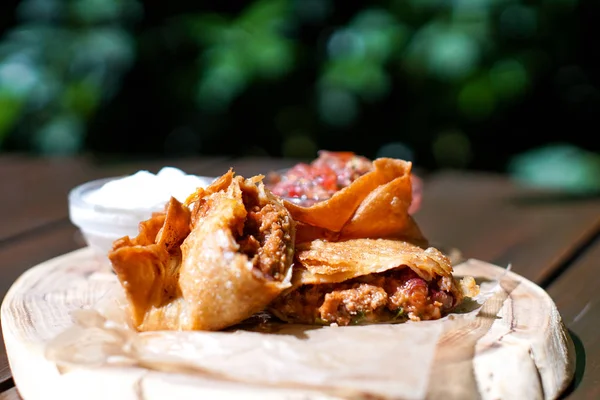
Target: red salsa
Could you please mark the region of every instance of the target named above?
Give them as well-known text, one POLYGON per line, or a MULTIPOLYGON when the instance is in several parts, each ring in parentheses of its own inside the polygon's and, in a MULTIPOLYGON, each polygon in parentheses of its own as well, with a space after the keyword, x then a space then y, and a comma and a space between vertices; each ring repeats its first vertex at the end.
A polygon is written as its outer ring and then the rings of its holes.
MULTIPOLYGON (((373 170, 372 162, 368 159, 350 152, 333 152, 321 150, 317 159, 308 164, 302 163, 296 165, 283 173, 274 172, 269 174, 267 187, 275 194, 300 205, 308 207, 315 203, 329 199, 336 192, 348 186, 359 177, 373 170)), ((412 203, 409 209, 410 214, 416 212, 420 206, 422 191, 422 181, 416 176, 411 174, 412 188, 412 203)))
POLYGON ((372 170, 372 162, 368 159, 350 152, 339 152, 319 151, 319 157, 309 164, 301 163, 291 168, 282 174, 274 173, 269 176, 269 189, 276 195, 293 200, 299 204, 306 206, 329 199, 334 193, 348 186, 359 177, 372 170))

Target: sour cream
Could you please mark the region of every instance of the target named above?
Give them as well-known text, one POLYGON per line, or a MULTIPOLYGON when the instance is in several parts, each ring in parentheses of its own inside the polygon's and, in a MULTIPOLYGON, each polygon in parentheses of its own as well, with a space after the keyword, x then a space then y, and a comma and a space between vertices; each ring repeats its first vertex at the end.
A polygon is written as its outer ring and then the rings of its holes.
POLYGON ((199 187, 207 187, 215 178, 190 175, 176 168, 170 167, 164 167, 156 174, 143 170, 129 176, 103 179, 87 182, 71 190, 69 194, 69 214, 71 222, 79 228, 86 242, 95 252, 102 262, 108 262, 107 254, 113 246, 114 241, 125 236, 136 237, 139 231, 139 222, 149 219, 154 211, 163 211, 171 196, 182 202, 199 187))
POLYGON ((205 187, 211 183, 214 178, 203 177, 187 174, 181 170, 173 167, 164 167, 156 174, 143 170, 126 177, 109 181, 96 190, 85 193, 82 199, 89 204, 104 207, 130 210, 141 209, 163 209, 171 196, 182 202, 199 187, 205 187))

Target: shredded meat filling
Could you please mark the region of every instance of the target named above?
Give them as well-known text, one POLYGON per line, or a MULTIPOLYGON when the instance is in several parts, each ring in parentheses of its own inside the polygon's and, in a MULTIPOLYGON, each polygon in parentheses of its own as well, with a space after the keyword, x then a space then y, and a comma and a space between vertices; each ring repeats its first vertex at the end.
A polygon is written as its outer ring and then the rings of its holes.
POLYGON ((243 187, 243 202, 248 214, 241 234, 236 240, 240 246, 240 251, 246 255, 254 267, 260 271, 266 279, 282 281, 288 256, 286 250, 292 240, 291 236, 287 233, 290 229, 290 220, 285 209, 276 207, 269 203, 262 205, 256 187, 243 187))
POLYGON ((408 319, 416 321, 438 319, 452 310, 458 302, 456 296, 456 284, 452 278, 441 278, 436 281, 427 282, 407 268, 356 278, 345 282, 333 284, 305 285, 277 299, 272 306, 273 313, 292 322, 313 324, 314 323, 346 325, 365 323, 404 321, 408 319))
POLYGON ((319 307, 318 311, 322 319, 329 322, 336 322, 341 325, 348 325, 359 317, 369 317, 375 313, 375 311, 383 307, 387 304, 388 297, 386 292, 382 288, 368 284, 362 283, 351 289, 333 291, 325 295, 323 304, 319 307))

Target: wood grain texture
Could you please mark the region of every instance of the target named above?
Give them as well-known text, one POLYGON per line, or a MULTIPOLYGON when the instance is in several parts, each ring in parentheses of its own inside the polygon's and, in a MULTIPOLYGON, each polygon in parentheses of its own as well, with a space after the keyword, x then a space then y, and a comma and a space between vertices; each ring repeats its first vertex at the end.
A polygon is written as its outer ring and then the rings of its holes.
MULTIPOLYGON (((394 332, 403 349, 417 349, 420 355, 409 361, 417 375, 428 379, 403 381, 410 373, 394 374, 393 388, 406 387, 403 398, 491 399, 506 398, 555 399, 569 383, 574 367, 572 345, 553 302, 543 290, 524 278, 495 266, 475 260, 471 260, 456 267, 457 275, 471 274, 484 281, 500 278, 500 286, 486 302, 477 315, 469 318, 456 315, 443 320, 395 325, 394 332)), ((155 399, 174 398, 238 398, 242 392, 245 398, 307 398, 311 399, 360 398, 373 393, 316 385, 307 386, 298 382, 274 386, 245 384, 231 376, 223 381, 218 375, 170 373, 136 367, 119 367, 79 368, 59 371, 55 365, 44 357, 44 344, 59 332, 72 325, 70 310, 92 306, 107 290, 118 285, 114 276, 99 272, 89 249, 83 249, 46 262, 28 271, 12 287, 2 305, 3 332, 16 384, 27 400, 52 397, 69 398, 155 399)), ((282 348, 286 335, 263 333, 260 340, 272 341, 273 348, 282 348)), ((259 368, 263 356, 255 352, 245 360, 249 365, 237 365, 238 369, 259 368)), ((379 376, 379 364, 375 363, 372 371, 379 376)), ((369 349, 376 352, 378 347, 371 343, 369 349)), ((356 347, 365 346, 366 342, 362 340, 356 347)), ((384 380, 373 386, 385 385, 384 380)))
POLYGON ((15 387, 1 393, 0 394, 0 400, 22 400, 22 399, 19 393, 15 387))
POLYGON ((0 227, 0 240, 4 240, 15 236, 25 231, 39 227, 67 216, 67 193, 72 187, 96 176, 90 167, 90 164, 83 159, 43 159, 17 158, 8 163, 4 163, 0 169, 0 185, 4 194, 0 199, 0 216, 2 220, 0 227))
POLYGON ((4 194, 0 199, 0 243, 4 240, 15 239, 19 234, 65 218, 68 214, 67 196, 69 191, 76 186, 87 181, 105 177, 127 175, 144 168, 155 173, 162 167, 166 165, 178 167, 189 173, 199 173, 210 170, 211 166, 225 160, 225 158, 201 158, 173 160, 143 160, 114 163, 100 163, 90 157, 66 158, 36 158, 21 156, 3 157, 0 170, 0 185, 4 194))
POLYGON ((600 239, 597 239, 590 249, 583 254, 565 273, 548 288, 548 292, 555 301, 567 326, 574 334, 578 345, 577 364, 578 368, 574 385, 574 391, 569 398, 578 399, 600 399, 600 298, 599 294, 600 284, 600 239))
POLYGON ((5 294, 14 281, 26 270, 32 266, 44 261, 79 248, 85 246, 77 228, 71 225, 67 220, 62 224, 51 230, 31 235, 27 240, 15 242, 10 246, 0 247, 0 260, 2 260, 2 268, 0 268, 0 298, 3 298, 5 294))
MULTIPOLYGON (((235 172, 246 177, 261 174, 266 175, 270 172, 280 170, 285 168, 289 168, 300 162, 305 162, 308 160, 281 159, 274 158, 248 157, 240 159, 233 160, 229 163, 235 172)), ((225 169, 221 174, 226 173, 225 169)))
POLYGON ((104 177, 115 176, 122 176, 132 174, 142 169, 147 170, 153 173, 157 173, 162 168, 166 166, 176 167, 189 174, 206 175, 211 175, 229 163, 230 157, 204 157, 194 157, 175 159, 145 159, 133 160, 126 162, 116 162, 106 161, 94 163, 94 169, 104 177))
MULTIPOLYGON (((9 368, 8 361, 6 355, 4 343, 1 334, 0 337, 0 386, 11 378, 11 373, 9 368)), ((1 320, 0 322, 0 329, 1 327, 1 320)))
POLYGON ((501 266, 512 265, 514 271, 538 284, 554 273, 559 266, 573 254, 600 229, 600 198, 571 198, 549 192, 518 186, 503 176, 479 173, 464 173, 446 172, 435 175, 425 183, 422 207, 415 217, 426 236, 433 242, 460 249, 465 257, 486 260, 501 266))
MULTIPOLYGON (((18 241, 8 246, 4 246, 0 247, 0 260, 2 260, 2 266, 0 269, 0 299, 3 299, 11 284, 26 270, 32 266, 44 261, 84 246, 84 243, 79 234, 76 228, 66 221, 53 229, 37 233, 28 236, 27 240, 18 241)), ((7 361, 4 345, 0 345, 0 382, 11 377, 7 361)))

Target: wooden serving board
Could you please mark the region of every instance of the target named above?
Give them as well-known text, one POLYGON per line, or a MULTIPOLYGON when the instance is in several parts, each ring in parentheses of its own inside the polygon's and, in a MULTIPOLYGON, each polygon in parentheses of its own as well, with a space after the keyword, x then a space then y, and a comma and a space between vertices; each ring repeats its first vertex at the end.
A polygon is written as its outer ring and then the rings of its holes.
MULTIPOLYGON (((476 260, 469 260, 455 267, 455 275, 472 275, 480 282, 497 281, 496 288, 480 309, 469 318, 456 314, 437 321, 413 322, 394 325, 313 328, 300 338, 280 332, 276 334, 252 332, 244 344, 261 343, 246 359, 237 354, 227 355, 227 347, 238 333, 205 333, 212 343, 220 341, 222 355, 207 355, 207 365, 221 371, 213 374, 202 369, 178 370, 157 369, 140 365, 102 365, 73 368, 60 366, 46 357, 46 343, 74 324, 71 314, 72 310, 93 307, 99 299, 118 285, 113 274, 98 263, 90 249, 81 249, 33 267, 14 283, 2 304, 1 316, 4 339, 15 383, 25 400, 56 398, 67 399, 236 399, 240 398, 273 399, 401 398, 410 399, 430 398, 459 399, 555 399, 567 387, 573 377, 575 364, 573 345, 554 304, 546 292, 531 282, 502 268, 476 260), (321 379, 309 383, 293 380, 262 384, 226 375, 237 368, 250 374, 262 368, 260 360, 274 358, 267 352, 277 352, 272 375, 288 372, 302 377, 311 373, 302 370, 304 363, 321 357, 321 379), (344 343, 354 349, 324 357, 323 343, 329 347, 344 343), (302 354, 286 359, 286 343, 300 346, 302 354), (342 373, 351 363, 358 364, 353 376, 342 373), (361 341, 345 343, 359 333, 363 335, 361 341), (381 344, 380 336, 390 340, 389 344, 381 344), (252 363, 240 366, 249 357, 252 363), (378 393, 378 388, 393 395, 378 393)), ((191 336, 181 336, 177 345, 193 345, 194 341, 185 342, 191 336)))

